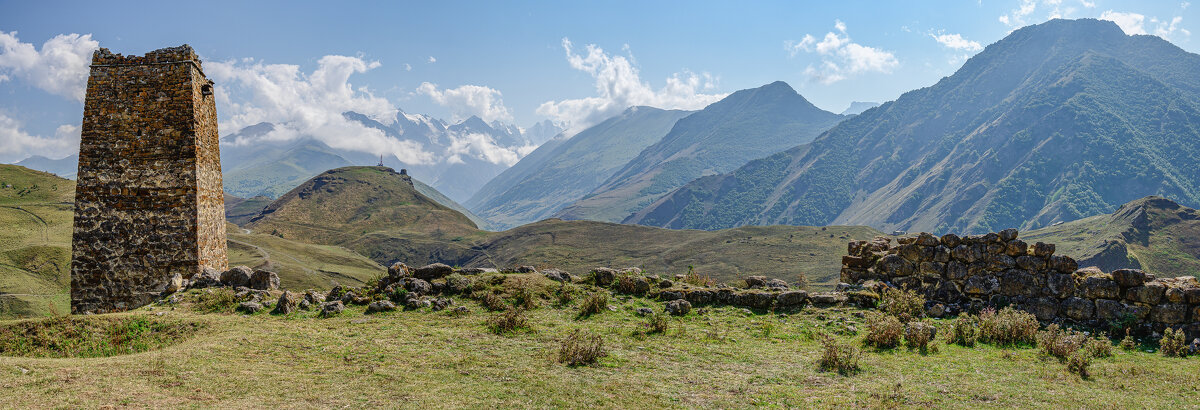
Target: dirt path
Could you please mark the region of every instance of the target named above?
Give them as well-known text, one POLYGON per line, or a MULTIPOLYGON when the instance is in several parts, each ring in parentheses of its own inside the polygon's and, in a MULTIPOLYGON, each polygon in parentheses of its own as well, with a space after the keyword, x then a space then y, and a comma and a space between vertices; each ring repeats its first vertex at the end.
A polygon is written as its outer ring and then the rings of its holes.
POLYGON ((14 209, 22 212, 27 214, 39 222, 43 227, 42 231, 43 241, 48 244, 49 241, 49 236, 48 232, 49 226, 47 222, 40 216, 33 212, 19 206, 0 206, 4 208, 14 209))

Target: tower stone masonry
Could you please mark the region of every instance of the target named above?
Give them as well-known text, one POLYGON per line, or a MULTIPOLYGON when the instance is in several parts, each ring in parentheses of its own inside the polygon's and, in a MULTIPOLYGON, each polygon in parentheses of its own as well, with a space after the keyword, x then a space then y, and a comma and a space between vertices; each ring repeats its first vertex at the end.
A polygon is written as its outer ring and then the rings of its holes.
POLYGON ((189 45, 152 51, 143 56, 121 56, 101 47, 93 56, 84 109, 75 202, 71 283, 72 313, 103 313, 127 310, 146 305, 206 267, 222 270, 228 269, 222 182, 213 83, 204 76, 200 59, 189 45))

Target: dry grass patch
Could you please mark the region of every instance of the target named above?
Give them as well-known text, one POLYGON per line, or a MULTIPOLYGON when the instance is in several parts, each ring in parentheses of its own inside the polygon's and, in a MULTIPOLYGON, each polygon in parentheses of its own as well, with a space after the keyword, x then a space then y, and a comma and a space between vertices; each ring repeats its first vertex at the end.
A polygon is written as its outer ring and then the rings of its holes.
POLYGON ((0 355, 7 356, 42 357, 101 357, 137 353, 175 344, 191 336, 205 326, 201 323, 136 317, 63 317, 15 322, 0 327, 0 355))

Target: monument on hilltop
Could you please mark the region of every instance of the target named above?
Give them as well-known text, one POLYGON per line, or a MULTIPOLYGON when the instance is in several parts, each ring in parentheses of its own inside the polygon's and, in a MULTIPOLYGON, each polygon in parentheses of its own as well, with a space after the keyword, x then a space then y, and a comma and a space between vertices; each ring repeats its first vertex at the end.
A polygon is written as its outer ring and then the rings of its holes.
POLYGON ((206 267, 222 270, 228 269, 222 180, 213 82, 205 78, 199 58, 189 45, 152 51, 143 56, 123 56, 102 48, 94 53, 87 88, 82 126, 75 203, 71 281, 71 309, 76 314, 122 311, 146 305, 164 293, 176 290, 183 279, 188 279, 206 267))

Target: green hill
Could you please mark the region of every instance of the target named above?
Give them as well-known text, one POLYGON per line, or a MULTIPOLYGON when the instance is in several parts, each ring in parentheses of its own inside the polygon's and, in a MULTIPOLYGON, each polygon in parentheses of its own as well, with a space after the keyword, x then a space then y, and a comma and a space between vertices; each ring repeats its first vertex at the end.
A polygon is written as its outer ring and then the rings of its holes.
POLYGON ((486 186, 466 203, 498 227, 505 229, 546 218, 596 188, 644 149, 661 140, 677 121, 692 113, 687 111, 665 110, 648 107, 632 107, 621 114, 585 130, 558 144, 546 144, 523 159, 539 163, 532 172, 524 172, 515 165, 512 172, 506 171, 487 185, 509 185, 500 192, 486 186), (520 178, 516 183, 506 182, 506 178, 520 178), (548 150, 545 154, 537 151, 548 150))
POLYGON ((1094 216, 1020 234, 1027 241, 1039 241, 1056 244, 1058 252, 1075 257, 1081 266, 1097 266, 1106 271, 1124 268, 1139 268, 1163 277, 1190 275, 1200 277, 1200 226, 1200 212, 1180 205, 1166 198, 1152 196, 1136 200, 1123 205, 1114 213, 1094 216))
POLYGON ((51 174, 14 165, 0 165, 0 225, 5 228, 0 230, 0 318, 68 314, 70 310, 67 289, 70 283, 71 238, 73 227, 73 199, 75 182, 51 174))
POLYGON ((1200 57, 1155 36, 1127 36, 1112 21, 1086 20, 1055 20, 1017 30, 968 60, 954 75, 842 122, 809 144, 751 162, 730 173, 697 180, 643 210, 625 222, 676 228, 715 229, 746 225, 868 225, 884 230, 979 233, 1013 227, 1029 229, 1111 212, 1122 204, 1149 195, 1165 195, 1191 206, 1200 205, 1200 128, 1200 57))
POLYGON ((619 222, 677 188, 701 176, 729 172, 751 160, 775 153, 810 141, 846 117, 816 108, 784 82, 775 82, 758 88, 738 91, 704 109, 679 120, 662 139, 645 149, 589 194, 554 214, 564 219, 580 219, 619 222))

